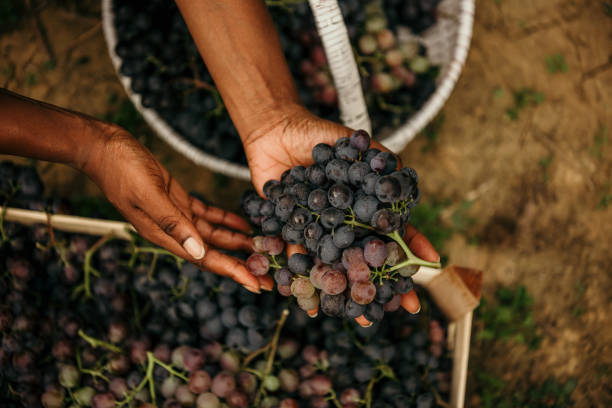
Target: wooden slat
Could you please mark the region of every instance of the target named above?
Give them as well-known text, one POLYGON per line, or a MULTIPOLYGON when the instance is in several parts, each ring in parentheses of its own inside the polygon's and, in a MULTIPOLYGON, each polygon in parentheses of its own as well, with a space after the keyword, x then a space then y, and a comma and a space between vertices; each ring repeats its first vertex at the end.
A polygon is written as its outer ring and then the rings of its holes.
POLYGON ((455 322, 455 335, 453 351, 453 366, 451 390, 451 407, 456 408, 463 408, 465 403, 465 399, 469 356, 472 321, 473 312, 470 312, 462 318, 455 322))
POLYGON ((103 220, 81 217, 57 214, 49 215, 43 212, 13 208, 7 208, 4 219, 5 221, 21 223, 26 225, 41 224, 45 224, 49 223, 52 228, 67 232, 78 233, 92 235, 106 235, 111 234, 118 238, 126 240, 131 240, 130 231, 135 232, 134 227, 130 224, 124 222, 103 220))

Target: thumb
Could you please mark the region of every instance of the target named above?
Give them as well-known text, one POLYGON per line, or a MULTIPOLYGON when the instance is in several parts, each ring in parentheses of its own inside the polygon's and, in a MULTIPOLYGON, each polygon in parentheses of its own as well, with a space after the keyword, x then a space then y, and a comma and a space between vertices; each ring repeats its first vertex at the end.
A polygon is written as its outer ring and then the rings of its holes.
POLYGON ((187 254, 195 260, 199 260, 203 258, 206 252, 206 247, 197 230, 191 221, 187 219, 184 215, 171 201, 167 196, 163 195, 147 203, 147 205, 141 208, 166 235, 174 240, 184 249, 187 254))

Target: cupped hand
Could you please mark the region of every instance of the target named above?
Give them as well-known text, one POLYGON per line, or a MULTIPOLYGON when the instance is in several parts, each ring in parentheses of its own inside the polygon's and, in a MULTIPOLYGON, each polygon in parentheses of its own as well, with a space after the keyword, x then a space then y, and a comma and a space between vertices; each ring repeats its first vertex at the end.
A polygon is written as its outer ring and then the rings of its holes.
MULTIPOLYGON (((326 143, 332 146, 338 138, 350 136, 352 130, 342 125, 319 118, 302 108, 297 107, 287 114, 281 115, 277 123, 272 123, 266 128, 258 130, 245 139, 244 146, 252 177, 253 184, 261 196, 264 183, 272 178, 278 180, 284 171, 296 165, 302 165, 307 166, 313 163, 312 148, 319 143, 326 143)), ((404 239, 411 251, 417 256, 427 261, 438 262, 441 258, 427 238, 411 225, 407 225, 404 234, 404 239)), ((416 292, 412 290, 402 296, 402 306, 411 313, 418 313, 421 307, 416 292)), ((287 250, 287 257, 296 252, 306 253, 306 249, 299 245, 288 245, 287 250)), ((385 152, 389 150, 376 141, 372 141, 370 146, 385 152)), ((358 322, 367 326, 369 322, 358 322)))
POLYGON ((241 260, 224 254, 217 249, 252 251, 252 240, 246 235, 250 230, 249 224, 236 214, 206 205, 188 194, 151 153, 127 132, 119 128, 110 127, 98 145, 93 148, 84 162, 83 169, 103 191, 108 199, 144 238, 195 264, 201 269, 234 279, 252 292, 259 292, 260 288, 271 289, 272 285, 270 278, 259 280, 248 271, 241 260))
MULTIPOLYGON (((297 107, 279 115, 277 122, 271 122, 267 127, 257 130, 245 138, 243 142, 254 186, 261 196, 264 183, 272 178, 278 180, 284 171, 296 165, 302 165, 306 166, 312 164, 312 148, 319 143, 326 143, 333 146, 336 140, 342 137, 350 136, 353 130, 340 124, 319 118, 302 107, 297 107)), ((385 147, 372 140, 372 147, 387 151, 385 147)))

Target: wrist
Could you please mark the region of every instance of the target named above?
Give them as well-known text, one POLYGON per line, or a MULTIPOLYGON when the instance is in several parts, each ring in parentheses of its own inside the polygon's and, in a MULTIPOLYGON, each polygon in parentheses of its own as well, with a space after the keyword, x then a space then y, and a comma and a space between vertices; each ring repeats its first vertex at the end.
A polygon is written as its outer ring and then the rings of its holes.
POLYGON ((243 132, 239 132, 243 144, 248 144, 261 137, 271 132, 299 125, 299 123, 304 121, 313 115, 302 105, 294 102, 281 104, 264 109, 260 113, 243 132))
POLYGON ((113 148, 117 140, 121 138, 131 137, 127 131, 117 125, 100 121, 90 121, 84 124, 82 134, 87 136, 84 143, 78 145, 73 161, 71 165, 91 178, 96 184, 100 184, 99 174, 101 169, 104 169, 104 159, 107 157, 114 157, 117 153, 113 148))

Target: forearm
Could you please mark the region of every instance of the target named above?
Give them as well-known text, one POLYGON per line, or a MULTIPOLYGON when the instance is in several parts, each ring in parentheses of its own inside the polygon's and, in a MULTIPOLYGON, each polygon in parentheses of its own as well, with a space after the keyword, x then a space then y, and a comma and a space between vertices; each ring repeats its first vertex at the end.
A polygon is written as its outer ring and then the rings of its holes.
POLYGON ((107 124, 90 117, 18 95, 4 89, 0 89, 0 153, 21 156, 50 161, 64 163, 80 169, 84 168, 93 147, 103 139, 107 124))
POLYGON ((243 140, 252 133, 265 127, 282 116, 296 109, 301 109, 298 95, 282 51, 278 35, 263 0, 176 0, 199 50, 222 96, 226 106, 243 140))

